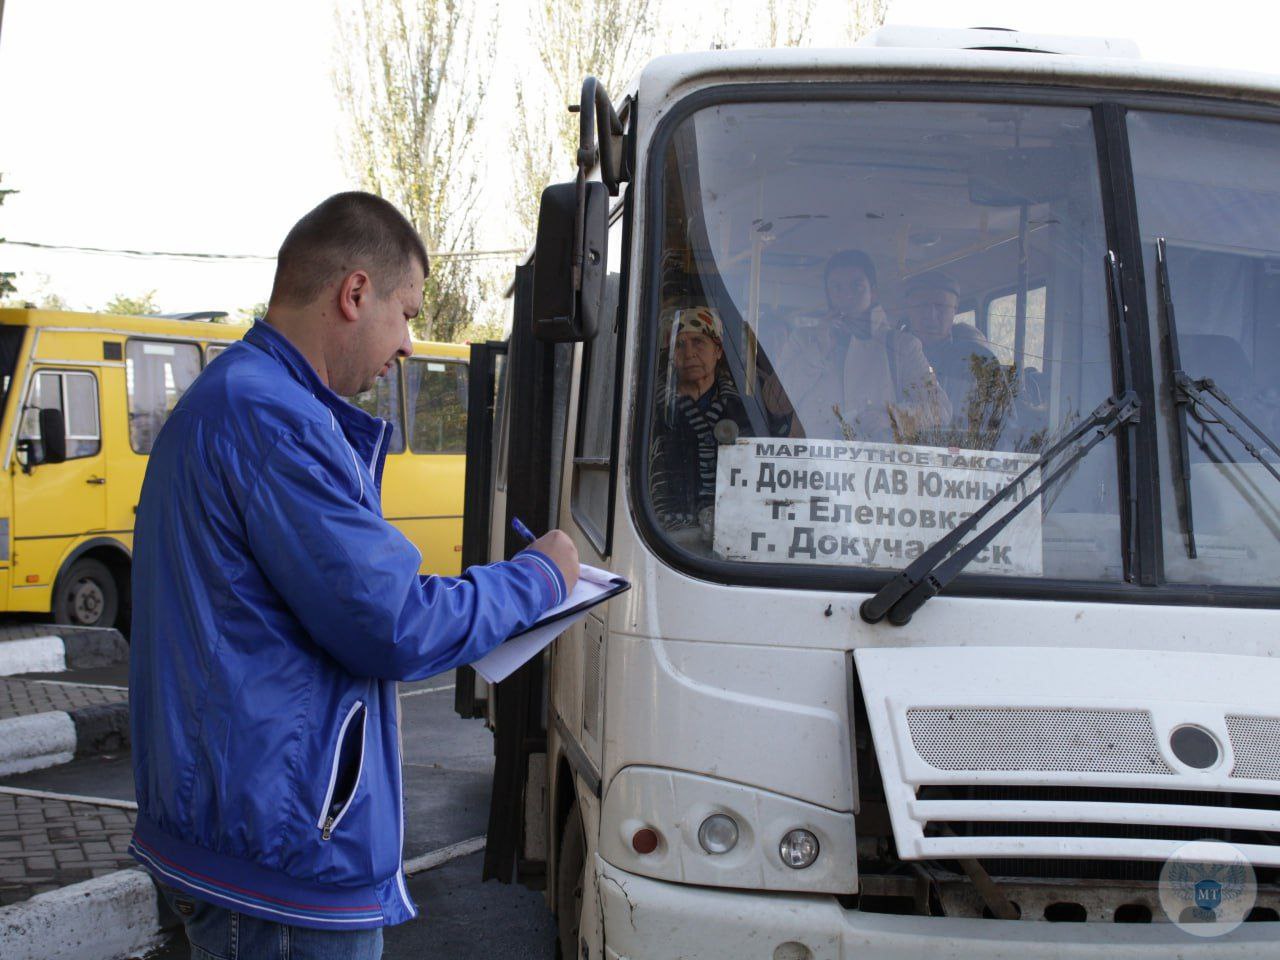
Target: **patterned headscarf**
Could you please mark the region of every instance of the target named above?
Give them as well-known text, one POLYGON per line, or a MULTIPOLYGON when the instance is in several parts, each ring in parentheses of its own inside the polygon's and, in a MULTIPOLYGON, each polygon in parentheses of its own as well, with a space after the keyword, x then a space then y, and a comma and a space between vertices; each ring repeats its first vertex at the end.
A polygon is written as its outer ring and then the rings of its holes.
POLYGON ((680 310, 673 311, 666 323, 672 324, 666 327, 667 349, 676 350, 676 338, 683 333, 699 333, 714 340, 717 347, 723 347, 724 325, 719 318, 719 312, 716 307, 681 307, 680 310))
POLYGON ((682 332, 700 333, 712 339, 718 345, 722 343, 723 329, 722 321, 718 311, 714 308, 704 306, 691 308, 678 309, 675 313, 676 336, 682 332))

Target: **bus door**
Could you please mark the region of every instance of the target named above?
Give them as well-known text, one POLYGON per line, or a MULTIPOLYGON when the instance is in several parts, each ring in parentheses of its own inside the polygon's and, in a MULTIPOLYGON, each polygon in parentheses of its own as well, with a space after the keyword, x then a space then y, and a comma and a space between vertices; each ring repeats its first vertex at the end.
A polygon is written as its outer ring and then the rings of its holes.
MULTIPOLYGON (((505 510, 491 517, 490 560, 511 556, 527 545, 511 530, 510 519, 517 516, 537 533, 559 526, 559 500, 574 345, 544 343, 534 339, 531 319, 533 266, 525 265, 517 269, 514 296, 514 319, 506 363, 499 458, 496 472, 505 486, 505 510)), ((515 879, 536 890, 545 884, 546 839, 540 830, 525 831, 526 805, 537 807, 546 801, 545 653, 492 688, 491 716, 495 734, 495 770, 483 878, 510 882, 515 879)), ((539 824, 546 818, 530 813, 526 821, 539 824)))
MULTIPOLYGON (((462 543, 462 568, 489 562, 491 554, 492 518, 495 514, 505 516, 505 504, 500 512, 494 502, 496 458, 494 454, 494 418, 507 351, 506 342, 492 342, 471 344, 466 449, 462 543)), ((489 688, 470 666, 462 666, 456 671, 455 712, 464 719, 487 717, 489 688)))
MULTIPOLYGON (((105 529, 107 469, 102 440, 99 382, 94 370, 37 368, 29 380, 21 411, 13 476, 14 591, 36 588, 48 589, 58 572, 58 566, 71 539, 105 529), (41 410, 59 410, 65 429, 65 461, 46 462, 50 452, 40 433, 41 410)), ((89 622, 97 619, 91 607, 102 600, 90 590, 75 598, 77 619, 89 622)))

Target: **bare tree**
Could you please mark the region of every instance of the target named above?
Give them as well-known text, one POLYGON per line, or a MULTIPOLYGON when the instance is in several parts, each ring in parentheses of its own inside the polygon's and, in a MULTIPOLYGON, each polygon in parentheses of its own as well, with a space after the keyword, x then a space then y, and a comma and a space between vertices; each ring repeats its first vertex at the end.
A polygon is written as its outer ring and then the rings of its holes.
POLYGON ((808 38, 816 0, 767 0, 766 9, 767 47, 795 47, 805 45, 808 38))
POLYGON ((583 77, 596 76, 614 97, 651 52, 656 28, 656 4, 651 0, 542 0, 530 9, 529 33, 538 68, 532 75, 518 76, 516 83, 516 122, 510 139, 515 157, 516 212, 524 243, 532 240, 536 228, 538 201, 544 186, 556 179, 568 179, 575 168, 578 139, 578 116, 568 112, 568 105, 578 102, 583 77))
MULTIPOLYGON (((333 83, 348 123, 349 137, 343 139, 346 163, 363 188, 389 199, 411 219, 432 250, 455 254, 474 248, 476 237, 475 216, 482 180, 474 140, 485 94, 485 84, 475 80, 489 71, 496 56, 494 19, 481 20, 476 4, 460 0, 353 0, 353 8, 339 13, 341 37, 347 42, 338 49, 333 83)), ((414 333, 437 340, 458 340, 466 337, 483 294, 484 280, 470 256, 436 257, 426 287, 422 317, 414 333)))
POLYGON ((761 0, 747 5, 741 0, 722 0, 719 21, 712 31, 708 45, 715 49, 739 47, 802 47, 852 43, 871 30, 883 24, 889 0, 761 0), (816 21, 822 13, 826 20, 839 20, 841 25, 835 33, 820 32, 816 21))
MULTIPOLYGON (((16 271, 0 270, 0 298, 9 294, 16 293, 17 289, 13 282, 17 276, 16 271)), ((0 188, 0 206, 2 206, 7 196, 19 192, 13 189, 0 188)), ((2 0, 0 0, 0 16, 3 11, 2 0)), ((0 238, 0 243, 4 242, 4 238, 0 238)))
POLYGON ((849 28, 849 41, 856 41, 873 30, 883 25, 887 14, 889 0, 854 0, 850 5, 851 14, 849 28))

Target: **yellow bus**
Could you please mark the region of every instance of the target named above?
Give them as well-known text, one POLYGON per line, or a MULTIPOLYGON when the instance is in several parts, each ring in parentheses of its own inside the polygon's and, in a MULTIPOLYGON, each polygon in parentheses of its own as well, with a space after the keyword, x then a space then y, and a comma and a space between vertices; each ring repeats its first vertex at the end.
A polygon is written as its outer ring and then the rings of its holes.
MULTIPOLYGON (((48 615, 56 622, 84 626, 128 626, 133 524, 148 454, 165 419, 204 366, 245 333, 246 326, 189 319, 128 317, 25 309, 0 309, 0 446, 6 467, 0 477, 0 612, 48 615)), ((399 363, 371 391, 353 400, 359 407, 393 422, 394 432, 383 480, 383 514, 421 549, 424 573, 456 574, 460 569, 462 497, 467 413, 468 349, 462 345, 415 342, 415 356, 399 363)))

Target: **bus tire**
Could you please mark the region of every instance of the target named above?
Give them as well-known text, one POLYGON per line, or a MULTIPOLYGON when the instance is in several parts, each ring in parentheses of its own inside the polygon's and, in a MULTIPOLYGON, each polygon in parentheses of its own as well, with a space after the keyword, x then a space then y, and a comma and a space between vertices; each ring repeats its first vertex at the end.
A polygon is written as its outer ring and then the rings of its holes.
POLYGON ((55 585, 51 612, 55 623, 78 626, 97 627, 111 627, 115 625, 120 609, 120 595, 116 580, 106 565, 92 558, 82 558, 74 562, 58 579, 55 585))
POLYGON ((557 956, 562 960, 577 960, 583 897, 586 880, 586 854, 584 834, 580 815, 576 803, 571 809, 565 824, 557 864, 556 911, 558 935, 557 944, 557 956))

